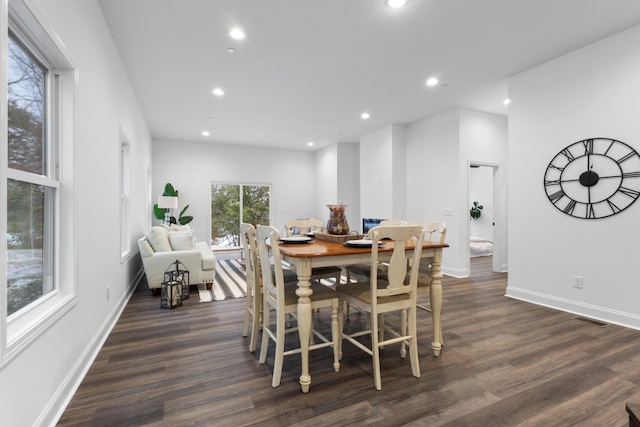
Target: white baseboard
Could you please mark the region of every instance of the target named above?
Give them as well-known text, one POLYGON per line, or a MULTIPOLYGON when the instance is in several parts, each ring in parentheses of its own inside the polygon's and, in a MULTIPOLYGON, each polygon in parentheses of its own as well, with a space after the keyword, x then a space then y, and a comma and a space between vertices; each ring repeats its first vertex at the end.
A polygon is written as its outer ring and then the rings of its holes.
POLYGON ((543 306, 567 312, 608 323, 617 325, 637 330, 640 330, 640 316, 635 314, 618 311, 602 307, 571 300, 523 289, 516 288, 512 286, 507 286, 506 292, 505 296, 543 306))
POLYGON ((95 335, 61 385, 58 389, 37 421, 34 426, 48 426, 55 427, 96 358, 110 333, 115 325, 142 277, 144 272, 141 266, 140 271, 136 274, 129 286, 128 290, 120 299, 95 335))

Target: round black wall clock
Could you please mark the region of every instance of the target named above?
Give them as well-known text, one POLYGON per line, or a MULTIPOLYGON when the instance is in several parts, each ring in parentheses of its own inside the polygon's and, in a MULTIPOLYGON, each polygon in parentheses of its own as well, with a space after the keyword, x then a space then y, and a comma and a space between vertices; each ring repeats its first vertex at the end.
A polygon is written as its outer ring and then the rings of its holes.
POLYGON ((609 138, 593 138, 576 142, 561 150, 549 163, 544 176, 544 186, 547 196, 553 205, 562 212, 573 217, 587 219, 605 218, 621 212, 637 200, 640 195, 640 155, 630 146, 620 141, 609 138))

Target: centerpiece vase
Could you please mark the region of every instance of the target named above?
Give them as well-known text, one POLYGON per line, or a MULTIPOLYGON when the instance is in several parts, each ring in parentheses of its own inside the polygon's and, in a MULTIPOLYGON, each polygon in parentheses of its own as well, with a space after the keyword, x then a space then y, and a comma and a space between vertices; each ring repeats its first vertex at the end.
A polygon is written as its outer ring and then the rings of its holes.
POLYGON ((330 213, 326 228, 329 234, 338 235, 344 235, 348 234, 349 230, 349 226, 347 220, 345 212, 346 205, 338 204, 340 205, 331 205, 331 204, 326 206, 329 208, 330 213))

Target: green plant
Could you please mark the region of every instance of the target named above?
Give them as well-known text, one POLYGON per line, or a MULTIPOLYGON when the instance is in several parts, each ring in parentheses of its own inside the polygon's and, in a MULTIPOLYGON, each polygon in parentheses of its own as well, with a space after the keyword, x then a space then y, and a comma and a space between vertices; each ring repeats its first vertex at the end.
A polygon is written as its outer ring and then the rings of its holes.
POLYGON ((474 201, 472 206, 470 209, 470 215, 471 219, 477 220, 481 217, 483 206, 479 204, 479 202, 478 201, 474 201))
MULTIPOLYGON (((186 205, 180 212, 177 221, 174 216, 170 216, 170 224, 176 224, 185 225, 189 223, 193 220, 193 217, 184 215, 185 211, 188 209, 189 205, 186 205)), ((171 183, 166 183, 162 196, 178 197, 178 191, 174 189, 171 183)), ((153 209, 155 218, 159 220, 164 220, 164 217, 166 209, 160 208, 155 203, 153 209)))

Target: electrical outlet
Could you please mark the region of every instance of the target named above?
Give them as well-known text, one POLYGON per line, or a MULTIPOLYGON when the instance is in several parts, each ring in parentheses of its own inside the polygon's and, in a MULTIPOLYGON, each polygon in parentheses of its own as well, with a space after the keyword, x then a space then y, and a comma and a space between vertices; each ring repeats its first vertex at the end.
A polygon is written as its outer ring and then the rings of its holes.
POLYGON ((573 286, 576 288, 581 289, 583 289, 583 277, 581 276, 574 275, 573 278, 574 278, 574 282, 573 286))
POLYGON ((110 298, 110 289, 108 286, 106 289, 106 301, 109 302, 110 298))

